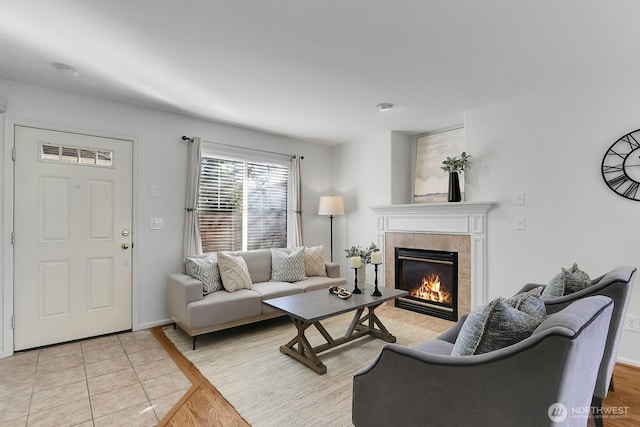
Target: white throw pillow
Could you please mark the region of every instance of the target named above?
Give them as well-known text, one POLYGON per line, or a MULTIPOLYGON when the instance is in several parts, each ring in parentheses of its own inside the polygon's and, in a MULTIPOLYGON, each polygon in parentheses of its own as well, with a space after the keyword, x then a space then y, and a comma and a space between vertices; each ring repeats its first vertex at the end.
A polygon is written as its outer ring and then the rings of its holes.
POLYGON ((240 289, 251 289, 251 279, 246 262, 241 256, 237 256, 224 252, 218 253, 218 264, 223 285, 225 290, 229 292, 233 292, 240 289))
POLYGON ((216 254, 203 257, 194 256, 185 258, 185 270, 187 275, 199 280, 203 283, 203 294, 205 295, 223 289, 223 287, 220 276, 216 254))
POLYGON ((271 281, 288 282, 297 282, 305 279, 305 265, 304 248, 293 249, 290 254, 283 250, 271 248, 272 266, 271 281))
POLYGON ((305 274, 307 277, 318 276, 325 277, 327 276, 326 271, 324 253, 323 249, 323 245, 312 247, 304 247, 304 254, 305 274))

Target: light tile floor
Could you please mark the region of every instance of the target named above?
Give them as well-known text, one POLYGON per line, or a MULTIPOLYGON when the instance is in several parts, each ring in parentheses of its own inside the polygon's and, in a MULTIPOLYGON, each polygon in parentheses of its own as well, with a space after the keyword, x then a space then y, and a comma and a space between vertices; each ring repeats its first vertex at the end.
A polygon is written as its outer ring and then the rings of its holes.
POLYGON ((11 357, 0 359, 0 425, 4 427, 23 426, 79 426, 83 427, 122 426, 155 426, 190 388, 191 384, 148 330, 107 336, 18 353, 11 357))

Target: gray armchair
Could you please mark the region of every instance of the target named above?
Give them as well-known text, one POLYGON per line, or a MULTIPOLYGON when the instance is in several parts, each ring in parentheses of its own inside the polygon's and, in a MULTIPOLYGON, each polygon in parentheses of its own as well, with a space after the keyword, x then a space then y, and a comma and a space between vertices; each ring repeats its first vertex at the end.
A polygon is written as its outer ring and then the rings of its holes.
MULTIPOLYGON (((502 426, 537 427, 554 425, 548 413, 552 404, 561 403, 567 411, 564 426, 586 426, 598 368, 604 352, 604 345, 613 309, 613 302, 609 297, 596 296, 579 300, 547 318, 530 336, 516 344, 484 354, 469 356, 450 356, 455 340, 466 315, 451 329, 435 339, 410 347, 394 344, 385 345, 378 358, 367 367, 356 373, 353 380, 353 404, 352 419, 355 426, 362 427, 389 426, 502 426), (572 414, 572 408, 579 408, 580 416, 572 414)), ((561 407, 554 415, 562 416, 561 407)))
MULTIPOLYGON (((618 348, 623 328, 624 321, 631 295, 637 268, 629 266, 621 266, 600 277, 593 279, 591 285, 580 291, 545 301, 547 313, 551 314, 561 310, 573 302, 582 298, 595 295, 602 295, 610 297, 614 302, 614 307, 611 321, 606 341, 604 356, 600 365, 593 399, 594 413, 595 426, 603 426, 600 408, 602 404, 602 400, 606 397, 611 385, 612 375, 616 361, 618 348)), ((528 284, 521 291, 526 291, 541 285, 537 284, 528 284)))

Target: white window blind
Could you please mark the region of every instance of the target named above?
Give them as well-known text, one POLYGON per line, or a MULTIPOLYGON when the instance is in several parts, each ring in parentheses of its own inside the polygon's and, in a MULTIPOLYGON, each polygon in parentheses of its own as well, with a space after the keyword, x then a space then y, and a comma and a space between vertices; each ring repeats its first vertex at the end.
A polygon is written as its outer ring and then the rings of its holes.
POLYGON ((199 190, 198 212, 203 252, 244 250, 287 246, 287 203, 289 171, 290 167, 280 163, 225 157, 217 157, 207 153, 201 160, 201 174, 199 190))

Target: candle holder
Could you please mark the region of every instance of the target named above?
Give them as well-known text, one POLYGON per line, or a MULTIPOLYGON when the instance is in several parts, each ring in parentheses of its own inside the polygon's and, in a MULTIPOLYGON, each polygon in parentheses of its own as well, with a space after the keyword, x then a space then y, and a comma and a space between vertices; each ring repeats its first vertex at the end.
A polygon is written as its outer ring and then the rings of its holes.
POLYGON ((354 269, 355 275, 355 286, 352 292, 354 294, 359 294, 363 292, 358 288, 358 268, 351 267, 354 269))
POLYGON ((370 294, 373 296, 382 296, 382 295, 378 288, 378 265, 380 264, 374 264, 375 274, 375 278, 374 282, 375 286, 373 292, 370 294))

